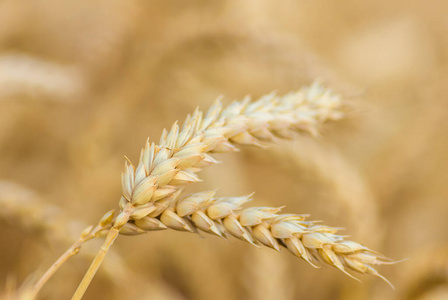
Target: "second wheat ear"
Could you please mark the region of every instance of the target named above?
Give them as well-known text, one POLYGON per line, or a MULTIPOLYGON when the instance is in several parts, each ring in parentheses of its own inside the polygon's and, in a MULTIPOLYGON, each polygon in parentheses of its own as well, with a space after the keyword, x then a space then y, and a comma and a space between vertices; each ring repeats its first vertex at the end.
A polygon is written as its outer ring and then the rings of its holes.
MULTIPOLYGON (((265 246, 278 250, 282 247, 316 267, 318 261, 334 266, 353 278, 347 270, 378 276, 390 284, 373 266, 392 263, 390 259, 355 242, 345 240, 343 236, 337 235, 337 228, 317 224, 306 220, 306 215, 290 214, 279 214, 280 208, 272 207, 253 207, 244 209, 241 205, 250 200, 251 196, 215 198, 215 192, 211 191, 182 196, 182 188, 187 184, 200 181, 197 173, 201 168, 218 163, 212 153, 238 151, 238 145, 261 146, 278 138, 293 139, 299 132, 317 135, 319 124, 329 120, 341 119, 343 103, 338 95, 318 84, 313 85, 280 97, 272 93, 252 102, 250 98, 234 102, 224 108, 218 99, 205 115, 197 108, 193 115, 188 115, 181 128, 176 121, 169 131, 164 130, 158 144, 147 141, 141 152, 138 164, 134 165, 127 160, 122 177, 122 196, 119 202, 120 212, 115 219, 110 211, 101 220, 97 226, 86 229, 76 245, 77 250, 84 241, 108 232, 104 243, 81 282, 72 299, 81 299, 109 249, 119 234, 133 235, 170 228, 181 231, 195 232, 199 230, 225 238, 233 236, 257 246, 265 246)), ((51 273, 42 282, 48 279, 51 273)))

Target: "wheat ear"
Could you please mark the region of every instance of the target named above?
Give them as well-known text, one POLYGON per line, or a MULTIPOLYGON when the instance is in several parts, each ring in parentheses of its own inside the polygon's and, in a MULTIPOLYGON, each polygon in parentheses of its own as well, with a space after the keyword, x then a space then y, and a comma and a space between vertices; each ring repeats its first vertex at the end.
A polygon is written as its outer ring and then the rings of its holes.
POLYGON ((321 261, 333 266, 355 279, 347 270, 348 269, 365 274, 369 274, 379 277, 393 287, 389 281, 375 270, 374 265, 390 264, 395 262, 381 254, 353 241, 345 240, 343 236, 335 234, 340 228, 330 227, 306 220, 307 215, 289 214, 277 214, 283 207, 253 207, 243 209, 242 205, 251 200, 251 195, 239 197, 214 198, 215 191, 209 191, 188 195, 182 198, 176 193, 165 200, 166 209, 162 211, 158 210, 147 216, 135 219, 124 225, 121 230, 121 234, 132 235, 140 234, 150 231, 169 228, 181 231, 195 232, 199 229, 205 232, 225 238, 230 235, 256 246, 262 245, 280 251, 280 247, 286 248, 293 254, 315 267, 314 261, 321 261))
POLYGON ((241 101, 235 101, 224 110, 219 100, 212 106, 204 117, 202 112, 197 108, 192 116, 188 115, 182 128, 175 122, 170 131, 164 130, 158 146, 147 141, 145 146, 141 151, 139 163, 136 167, 128 160, 125 164, 125 169, 122 175, 122 196, 119 202, 121 212, 113 227, 120 229, 130 219, 135 219, 156 212, 171 195, 187 184, 201 181, 196 173, 203 167, 212 165, 219 162, 210 154, 221 152, 231 152, 238 151, 237 145, 263 146, 263 142, 272 141, 276 138, 293 138, 296 131, 305 131, 317 136, 317 125, 325 121, 339 119, 342 115, 340 110, 342 103, 339 96, 324 88, 318 84, 314 84, 295 93, 291 93, 281 97, 271 94, 263 97, 253 103, 248 97, 241 101))
POLYGON ((229 152, 238 151, 237 145, 245 145, 262 146, 263 142, 273 140, 277 137, 292 138, 295 131, 306 131, 316 135, 318 124, 327 120, 340 118, 342 114, 340 110, 342 104, 339 97, 319 85, 315 84, 298 92, 279 97, 272 94, 265 96, 254 102, 247 98, 239 102, 234 102, 224 110, 221 103, 218 99, 203 118, 203 113, 198 108, 191 117, 189 114, 181 130, 176 121, 169 132, 165 130, 161 136, 159 146, 147 141, 145 146, 141 151, 139 163, 136 167, 129 161, 125 163, 125 170, 122 176, 122 197, 118 203, 123 213, 126 207, 131 211, 131 218, 135 215, 148 214, 151 209, 151 204, 168 196, 186 184, 200 181, 196 173, 203 167, 218 163, 210 154, 218 152, 229 152))

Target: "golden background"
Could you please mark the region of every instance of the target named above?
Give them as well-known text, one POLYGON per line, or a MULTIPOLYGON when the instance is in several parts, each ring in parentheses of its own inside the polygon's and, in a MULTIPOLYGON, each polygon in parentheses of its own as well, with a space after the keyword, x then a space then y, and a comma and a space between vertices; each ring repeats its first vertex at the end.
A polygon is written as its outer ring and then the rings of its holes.
MULTIPOLYGON (((280 94, 294 90, 317 79, 344 96, 350 105, 347 116, 343 121, 326 124, 318 141, 307 137, 273 146, 266 150, 246 148, 239 153, 217 156, 224 162, 200 173, 205 182, 189 187, 188 192, 219 188, 219 196, 241 195, 256 192, 252 205, 287 206, 283 212, 310 213, 313 220, 324 220, 327 225, 348 228, 342 233, 395 259, 409 258, 404 262, 378 269, 396 285, 395 293, 378 278, 361 275, 362 285, 331 267, 315 269, 284 251, 280 254, 268 249, 258 249, 235 239, 227 241, 211 236, 201 239, 196 235, 172 231, 162 231, 134 237, 119 237, 84 299, 414 299, 425 300, 448 299, 448 2, 443 0, 345 1, 316 0, 284 1, 172 1, 102 0, 80 1, 26 1, 0 0, 0 290, 14 289, 32 276, 39 276, 75 239, 84 225, 96 223, 105 212, 116 207, 120 196, 120 176, 125 154, 134 162, 147 137, 156 142, 164 129, 199 106, 205 110, 222 93, 225 103, 250 95, 257 97, 275 90, 280 94)), ((69 299, 82 277, 101 241, 92 241, 64 266, 41 291, 40 299, 69 299)))

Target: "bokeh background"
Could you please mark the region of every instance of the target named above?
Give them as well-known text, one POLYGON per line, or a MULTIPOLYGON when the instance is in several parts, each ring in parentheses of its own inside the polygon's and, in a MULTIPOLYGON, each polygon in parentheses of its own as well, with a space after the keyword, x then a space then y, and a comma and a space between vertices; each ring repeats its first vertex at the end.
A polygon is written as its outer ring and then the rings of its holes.
MULTIPOLYGON (((303 138, 273 146, 266 150, 246 148, 241 153, 218 156, 224 163, 202 171, 203 183, 189 187, 188 192, 218 188, 221 196, 241 195, 256 191, 254 205, 287 206, 284 212, 307 213, 331 226, 347 228, 344 234, 395 259, 409 258, 404 262, 378 269, 397 286, 394 292, 378 278, 361 275, 362 285, 331 267, 316 270, 288 253, 256 248, 234 239, 227 242, 216 237, 166 231, 118 239, 84 299, 407 299, 432 300, 448 298, 448 2, 443 0, 343 1, 308 0, 288 1, 204 1, 142 0, 38 1, 0 0, 0 291, 13 290, 42 273, 75 239, 84 225, 95 223, 107 211, 117 207, 120 194, 120 175, 125 155, 135 162, 147 137, 157 141, 161 131, 199 106, 205 110, 220 94, 226 103, 249 94, 255 97, 277 90, 280 94, 296 89, 317 79, 344 96, 350 105, 344 121, 326 124, 319 139, 303 138)), ((101 241, 92 241, 60 270, 41 292, 40 299, 69 299, 81 279, 101 241)))

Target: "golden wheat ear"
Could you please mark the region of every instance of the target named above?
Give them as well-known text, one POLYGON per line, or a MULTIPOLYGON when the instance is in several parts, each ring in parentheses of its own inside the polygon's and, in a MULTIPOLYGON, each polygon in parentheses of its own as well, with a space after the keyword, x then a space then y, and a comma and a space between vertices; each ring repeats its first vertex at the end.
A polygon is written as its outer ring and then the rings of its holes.
MULTIPOLYGON (((321 262, 333 266, 354 279, 360 280, 346 271, 349 270, 364 274, 370 274, 381 278, 393 288, 392 284, 373 268, 378 265, 398 263, 354 241, 345 240, 343 236, 335 234, 342 228, 331 227, 306 220, 309 215, 299 214, 278 214, 283 207, 257 207, 243 208, 243 204, 252 200, 252 194, 239 197, 214 198, 216 190, 181 196, 179 192, 173 195, 166 204, 166 210, 142 217, 133 217, 122 229, 120 233, 128 235, 142 234, 151 231, 169 228, 181 231, 197 232, 198 230, 221 237, 233 236, 256 246, 265 246, 280 251, 280 246, 284 247, 294 255, 301 258, 314 267, 319 267, 314 263, 321 262)), ((157 205, 157 201, 153 204, 157 205)))
POLYGON ((244 145, 260 146, 265 142, 271 142, 278 138, 294 138, 295 132, 302 132, 315 133, 319 124, 329 120, 336 120, 342 117, 342 102, 339 96, 318 84, 314 84, 297 92, 280 97, 273 94, 266 95, 255 101, 248 98, 242 101, 235 101, 224 109, 219 99, 215 102, 205 115, 197 108, 192 115, 188 115, 181 128, 176 121, 169 131, 164 130, 158 145, 147 141, 141 152, 139 163, 135 166, 127 160, 122 177, 122 197, 119 202, 120 207, 123 212, 127 205, 132 211, 143 209, 144 205, 167 197, 184 185, 200 181, 197 173, 201 168, 215 164, 217 160, 211 155, 218 152, 232 152, 238 150, 237 146, 244 145))
MULTIPOLYGON (((202 168, 218 163, 212 154, 222 152, 236 152, 241 144, 261 147, 268 142, 273 142, 277 139, 292 139, 299 133, 306 133, 316 136, 320 124, 326 121, 340 119, 343 115, 342 111, 343 103, 338 95, 316 83, 297 91, 283 96, 278 96, 272 93, 254 101, 247 97, 241 101, 235 101, 224 108, 219 98, 205 114, 197 108, 192 115, 188 115, 181 127, 176 120, 169 131, 164 129, 158 144, 147 141, 141 152, 138 164, 134 165, 127 159, 122 177, 122 195, 119 201, 120 213, 111 221, 112 214, 106 215, 96 228, 105 228, 109 230, 104 243, 85 275, 72 299, 81 299, 109 249, 120 233, 130 235, 141 234, 149 231, 169 228, 181 231, 195 232, 202 231, 225 238, 231 235, 257 246, 265 246, 278 250, 283 247, 312 265, 318 260, 337 268, 350 276, 346 269, 377 276, 384 279, 372 266, 386 263, 383 256, 354 242, 344 240, 343 236, 335 235, 338 229, 322 225, 317 225, 315 221, 306 221, 306 215, 286 214, 278 214, 281 208, 257 207, 243 209, 242 205, 250 200, 252 195, 237 197, 214 198, 215 191, 197 193, 181 198, 182 190, 185 185, 201 181, 197 174, 202 168)), ((85 233, 90 237, 92 232, 85 233)))

